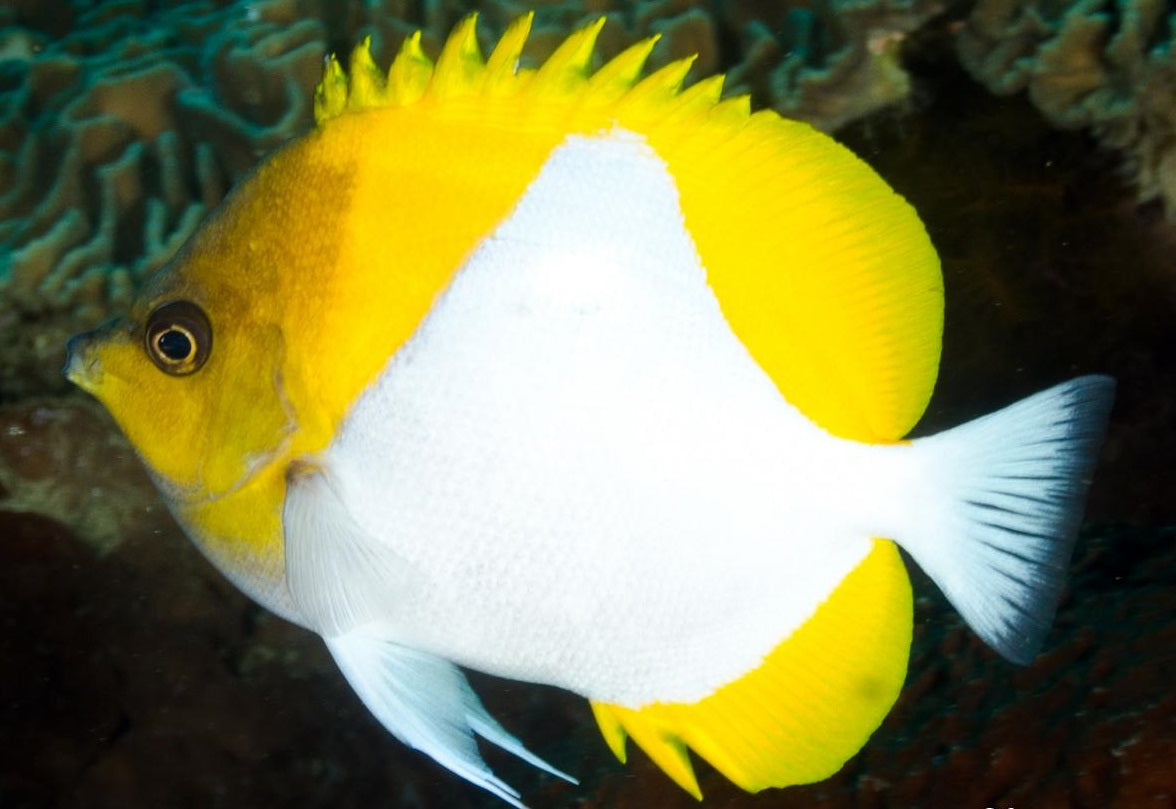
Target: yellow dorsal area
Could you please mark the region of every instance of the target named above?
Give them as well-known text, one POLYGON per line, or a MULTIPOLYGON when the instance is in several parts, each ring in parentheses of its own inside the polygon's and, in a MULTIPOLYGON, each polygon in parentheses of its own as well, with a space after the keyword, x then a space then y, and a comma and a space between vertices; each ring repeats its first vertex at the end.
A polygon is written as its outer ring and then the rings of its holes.
POLYGON ((906 673, 912 628, 912 597, 908 578, 896 545, 886 540, 875 540, 873 550, 817 609, 813 617, 773 650, 758 668, 694 704, 654 704, 637 710, 594 702, 592 708, 610 749, 624 762, 626 737, 632 737, 671 778, 695 797, 702 798, 686 748, 693 749, 731 781, 747 791, 819 781, 832 775, 860 748, 885 717, 899 694, 906 673))
MULTIPOLYGON (((601 133, 618 126, 642 134, 666 162, 678 186, 686 222, 731 327, 792 403, 836 435, 870 441, 895 441, 907 433, 922 414, 934 386, 942 333, 942 281, 935 253, 915 212, 861 161, 820 132, 770 112, 751 114, 744 96, 720 102, 721 75, 680 89, 691 60, 677 61, 642 79, 641 72, 655 39, 639 42, 593 73, 593 49, 603 18, 570 36, 538 70, 517 69, 531 21, 530 14, 512 23, 486 61, 478 52, 473 15, 454 29, 434 67, 415 36, 407 39, 386 75, 374 65, 366 41, 352 53, 349 75, 332 59, 316 92, 316 119, 327 132, 350 118, 364 121, 366 150, 382 145, 396 162, 397 143, 417 131, 458 175, 453 182, 495 191, 496 204, 472 220, 480 227, 496 219, 508 197, 536 175, 547 152, 567 135, 601 133), (487 149, 486 137, 503 150, 487 149)), ((469 221, 467 204, 450 216, 454 225, 469 221)), ((438 181, 423 169, 411 174, 424 185, 438 181)))
POLYGON ((943 290, 937 256, 913 210, 856 157, 810 127, 763 112, 754 114, 728 139, 715 132, 694 142, 674 142, 670 133, 655 133, 650 142, 667 156, 679 188, 686 222, 730 326, 788 400, 819 425, 841 437, 870 442, 891 442, 904 437, 921 417, 935 385, 942 338, 943 290))

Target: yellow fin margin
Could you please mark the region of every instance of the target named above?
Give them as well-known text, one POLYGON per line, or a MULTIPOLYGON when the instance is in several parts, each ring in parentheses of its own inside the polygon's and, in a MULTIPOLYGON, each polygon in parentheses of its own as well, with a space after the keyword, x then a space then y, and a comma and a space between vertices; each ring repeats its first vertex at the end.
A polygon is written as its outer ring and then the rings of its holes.
MULTIPOLYGON (((706 126, 692 119, 682 125, 640 129, 674 175, 687 227, 707 271, 707 278, 732 329, 788 401, 831 434, 860 441, 883 443, 901 440, 921 417, 934 387, 940 352, 943 315, 943 287, 938 257, 915 211, 857 156, 808 125, 763 110, 749 115, 745 99, 722 101, 705 113, 706 126)), ((670 103, 685 105, 689 89, 670 103)))
POLYGON ((896 546, 888 540, 875 540, 873 549, 805 623, 767 656, 758 668, 693 704, 656 703, 636 710, 593 701, 592 708, 606 742, 623 763, 626 736, 631 737, 675 782, 699 799, 702 794, 685 751, 689 746, 740 788, 753 792, 767 788, 819 781, 833 774, 862 747, 896 701, 905 677, 911 640, 913 607, 909 579, 896 546))

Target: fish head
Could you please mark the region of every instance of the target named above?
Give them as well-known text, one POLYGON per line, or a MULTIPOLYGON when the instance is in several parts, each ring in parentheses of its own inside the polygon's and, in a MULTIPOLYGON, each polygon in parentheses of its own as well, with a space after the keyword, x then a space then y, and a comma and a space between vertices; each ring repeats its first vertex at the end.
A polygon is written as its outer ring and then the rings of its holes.
POLYGON ((170 263, 147 281, 125 316, 70 341, 65 376, 95 397, 110 411, 173 505, 207 502, 240 490, 265 469, 287 458, 304 423, 316 424, 314 399, 291 394, 294 388, 305 388, 308 371, 296 352, 313 342, 318 319, 313 311, 313 280, 321 276, 316 265, 333 262, 340 230, 332 221, 345 195, 339 172, 328 173, 305 146, 280 152, 239 187, 170 263))
POLYGON ((180 265, 138 299, 129 314, 69 341, 66 377, 105 405, 147 466, 166 497, 179 503, 216 499, 241 487, 275 454, 297 425, 285 401, 281 381, 284 347, 280 327, 260 320, 238 302, 222 300, 186 281, 180 265))

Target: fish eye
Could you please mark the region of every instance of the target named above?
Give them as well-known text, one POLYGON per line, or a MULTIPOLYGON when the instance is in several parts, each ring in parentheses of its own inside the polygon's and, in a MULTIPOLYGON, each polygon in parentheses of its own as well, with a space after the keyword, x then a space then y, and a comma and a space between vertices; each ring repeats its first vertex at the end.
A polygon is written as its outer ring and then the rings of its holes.
POLYGON ((187 375, 199 370, 208 358, 212 343, 212 330, 209 320, 200 307, 188 301, 180 300, 167 303, 155 309, 148 317, 144 334, 144 343, 147 354, 159 369, 171 375, 187 375))

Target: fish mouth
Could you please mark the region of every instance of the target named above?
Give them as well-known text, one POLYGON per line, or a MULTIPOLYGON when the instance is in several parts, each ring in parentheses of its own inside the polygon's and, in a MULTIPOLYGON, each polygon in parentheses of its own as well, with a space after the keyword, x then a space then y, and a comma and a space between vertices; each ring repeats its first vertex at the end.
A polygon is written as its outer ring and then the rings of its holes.
POLYGON ((67 358, 62 370, 65 377, 72 383, 89 393, 94 394, 100 385, 102 377, 101 365, 93 349, 94 342, 99 333, 95 331, 75 335, 68 339, 66 346, 67 358))
POLYGON ((124 318, 113 318, 90 331, 71 336, 66 343, 67 358, 62 373, 69 381, 88 393, 95 396, 103 383, 105 374, 99 355, 101 346, 112 339, 133 334, 134 330, 133 324, 124 318))

